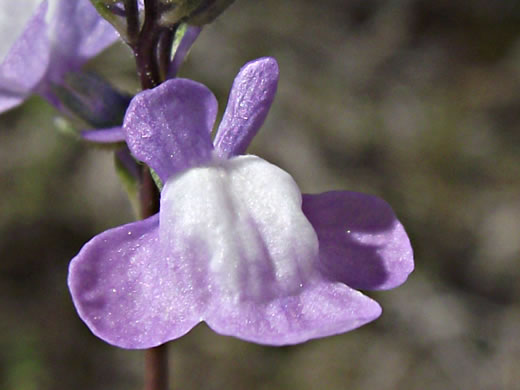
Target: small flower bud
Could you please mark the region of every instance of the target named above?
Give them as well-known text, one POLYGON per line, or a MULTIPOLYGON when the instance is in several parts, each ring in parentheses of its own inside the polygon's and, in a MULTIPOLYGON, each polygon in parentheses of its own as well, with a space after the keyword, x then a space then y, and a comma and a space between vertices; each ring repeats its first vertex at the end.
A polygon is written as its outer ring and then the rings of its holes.
POLYGON ((71 73, 66 76, 65 81, 63 86, 55 86, 54 91, 63 106, 72 113, 96 128, 116 126, 121 124, 125 112, 130 100, 130 96, 127 96, 116 90, 107 82, 99 76, 92 73, 71 73))

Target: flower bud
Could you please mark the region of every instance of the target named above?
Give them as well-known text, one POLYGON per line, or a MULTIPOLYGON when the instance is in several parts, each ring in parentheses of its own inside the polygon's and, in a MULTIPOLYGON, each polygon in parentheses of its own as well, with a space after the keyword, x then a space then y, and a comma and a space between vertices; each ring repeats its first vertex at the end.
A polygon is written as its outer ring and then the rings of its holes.
POLYGON ((102 128, 120 125, 131 97, 116 90, 107 82, 98 75, 91 73, 71 73, 66 76, 65 81, 63 86, 54 86, 54 92, 60 101, 66 109, 91 125, 96 128, 102 128))

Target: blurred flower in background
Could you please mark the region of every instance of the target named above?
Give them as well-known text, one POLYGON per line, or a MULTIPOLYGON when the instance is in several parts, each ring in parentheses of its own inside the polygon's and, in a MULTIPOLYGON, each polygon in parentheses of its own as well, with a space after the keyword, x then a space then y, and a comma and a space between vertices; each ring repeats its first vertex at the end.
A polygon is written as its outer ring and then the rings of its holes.
POLYGON ((7 110, 20 104, 32 93, 38 93, 54 104, 58 102, 52 90, 54 84, 60 84, 67 73, 79 70, 81 65, 111 44, 118 38, 117 33, 105 20, 101 18, 89 0, 48 0, 12 1, 2 0, 0 4, 0 31, 2 38, 0 46, 0 112, 7 110))

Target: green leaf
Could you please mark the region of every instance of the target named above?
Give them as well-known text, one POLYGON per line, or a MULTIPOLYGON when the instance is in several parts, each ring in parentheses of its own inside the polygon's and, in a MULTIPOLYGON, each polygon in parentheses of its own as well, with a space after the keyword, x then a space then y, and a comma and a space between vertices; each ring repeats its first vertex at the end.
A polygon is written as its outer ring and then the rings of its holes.
POLYGON ((233 0, 160 0, 161 4, 166 7, 161 16, 160 22, 164 26, 168 27, 181 22, 185 22, 189 24, 200 26, 210 23, 226 9, 230 5, 235 1, 233 0))
POLYGON ((174 40, 172 45, 171 54, 171 59, 172 61, 175 56, 175 54, 187 30, 187 24, 183 23, 178 27, 178 28, 175 33, 174 40))
POLYGON ((162 191, 163 186, 163 182, 162 181, 156 172, 151 168, 150 169, 150 173, 156 185, 160 192, 161 191, 162 191))
POLYGON ((90 0, 100 15, 111 24, 117 30, 121 37, 126 43, 127 39, 126 19, 113 13, 110 6, 116 4, 120 0, 90 0))

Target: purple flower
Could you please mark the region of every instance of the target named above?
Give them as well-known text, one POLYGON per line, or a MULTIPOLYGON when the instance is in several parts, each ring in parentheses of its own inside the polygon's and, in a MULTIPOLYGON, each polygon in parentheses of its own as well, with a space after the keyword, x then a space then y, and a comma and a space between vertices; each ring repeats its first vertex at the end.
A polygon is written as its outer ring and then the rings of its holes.
POLYGON ((80 66, 116 40, 118 36, 113 27, 100 17, 89 0, 46 0, 14 1, 2 0, 0 6, 2 41, 0 45, 0 113, 20 104, 32 93, 38 93, 57 105, 58 103, 51 89, 52 84, 61 83, 66 73, 79 70, 80 66))
POLYGON ((98 235, 85 245, 71 263, 68 281, 74 302, 80 316, 97 336, 110 343, 125 348, 147 348, 178 338, 203 320, 218 333, 262 344, 285 345, 349 331, 377 318, 382 311, 378 304, 355 289, 388 289, 403 283, 413 268, 412 250, 406 233, 389 206, 375 196, 343 191, 304 196, 288 173, 258 157, 243 153, 263 122, 275 95, 278 78, 278 66, 273 58, 263 58, 245 65, 235 79, 226 110, 213 143, 210 136, 217 112, 217 100, 206 87, 191 80, 175 79, 137 95, 131 102, 124 121, 126 141, 133 155, 154 169, 164 184, 161 194, 160 213, 147 219, 112 229, 98 235))

